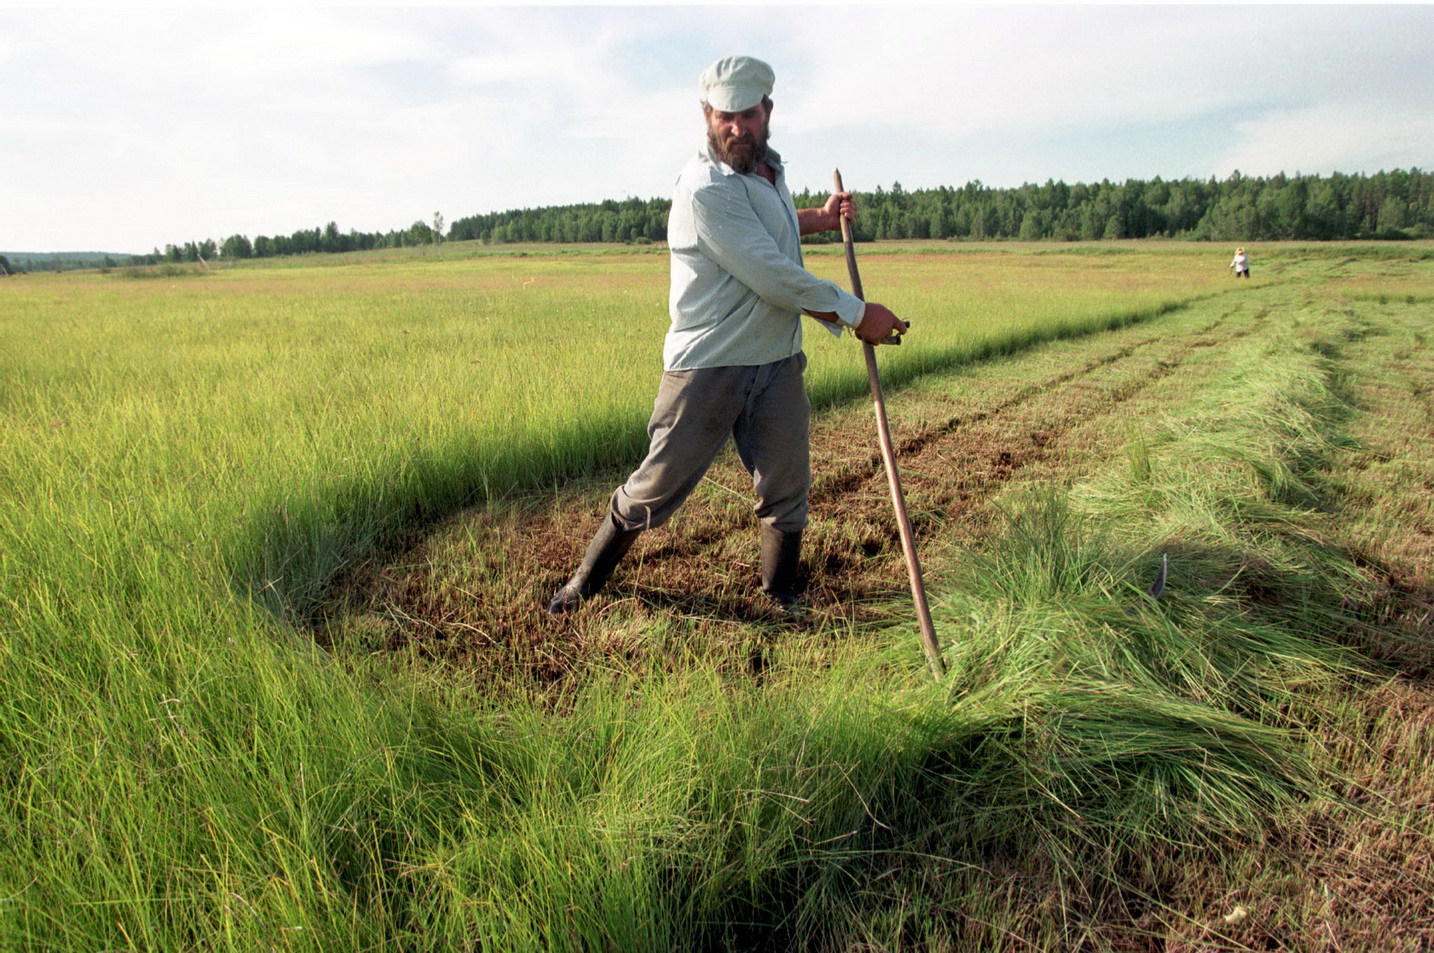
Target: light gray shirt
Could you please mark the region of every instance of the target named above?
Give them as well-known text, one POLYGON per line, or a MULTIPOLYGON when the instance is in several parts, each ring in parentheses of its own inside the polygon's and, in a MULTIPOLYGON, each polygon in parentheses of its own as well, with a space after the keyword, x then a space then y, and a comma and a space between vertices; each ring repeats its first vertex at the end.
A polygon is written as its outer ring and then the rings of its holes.
POLYGON ((804 268, 795 204, 787 187, 780 157, 770 150, 766 162, 777 173, 775 186, 757 173, 741 174, 718 160, 705 145, 679 173, 667 230, 671 258, 670 325, 663 352, 666 371, 725 366, 754 366, 781 360, 800 352, 802 345, 801 311, 833 312, 850 327, 861 321, 863 302, 832 282, 817 278, 804 268))

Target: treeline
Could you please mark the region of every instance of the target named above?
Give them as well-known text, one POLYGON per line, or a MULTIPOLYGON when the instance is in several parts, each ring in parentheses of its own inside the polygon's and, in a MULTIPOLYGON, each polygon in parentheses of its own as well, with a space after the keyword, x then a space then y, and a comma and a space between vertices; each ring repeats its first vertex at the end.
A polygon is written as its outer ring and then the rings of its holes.
POLYGON ((546 242, 569 243, 639 243, 665 240, 670 199, 643 199, 631 198, 622 201, 608 200, 596 204, 516 210, 471 216, 454 220, 449 236, 450 240, 476 240, 493 243, 546 242))
POLYGON ((435 213, 432 224, 420 220, 405 229, 380 233, 340 232, 335 221, 320 229, 300 230, 286 236, 260 236, 252 240, 236 234, 217 244, 214 240, 166 245, 164 250, 133 258, 131 264, 206 262, 214 258, 241 259, 320 253, 336 253, 429 245, 447 241, 479 240, 489 243, 638 243, 664 240, 670 200, 627 199, 583 205, 514 210, 457 219, 445 233, 442 215, 435 213))
MULTIPOLYGON (((1363 175, 1245 177, 1237 173, 1225 180, 1133 180, 1070 185, 1057 181, 998 190, 973 181, 963 187, 905 191, 899 184, 856 195, 861 211, 853 233, 858 240, 911 239, 1066 241, 1133 238, 1162 238, 1219 241, 1398 239, 1434 237, 1434 175, 1416 169, 1363 175)), ((449 239, 491 242, 635 242, 664 240, 669 201, 632 199, 587 205, 514 210, 455 220, 449 239)), ((805 191, 794 197, 799 207, 821 206, 828 194, 805 191)), ((814 240, 836 240, 832 234, 814 240)))
MULTIPOLYGON (((1248 177, 1236 172, 1226 179, 1137 180, 1070 185, 1056 181, 996 189, 975 181, 963 186, 907 191, 899 185, 856 194, 861 211, 853 233, 858 240, 908 239, 1065 241, 1154 238, 1231 242, 1434 238, 1434 174, 1416 168, 1376 173, 1248 177)), ((185 242, 129 259, 129 264, 200 262, 427 245, 445 241, 479 241, 487 243, 641 243, 664 241, 670 199, 630 199, 505 211, 458 218, 445 232, 442 215, 388 232, 341 232, 336 224, 274 236, 233 235, 222 241, 185 242)), ((826 200, 826 192, 796 194, 798 207, 818 206, 826 200)), ((23 270, 34 262, 12 262, 7 270, 23 270)), ((835 241, 834 235, 812 236, 815 241, 835 241)), ((57 258, 46 265, 64 267, 57 258)))
MULTIPOLYGON (((996 189, 975 181, 964 186, 907 191, 899 184, 856 194, 860 211, 853 234, 860 241, 904 239, 1063 241, 1144 238, 1237 242, 1288 240, 1391 240, 1434 237, 1434 175, 1415 168, 1373 174, 1248 177, 1236 172, 1226 179, 1136 180, 1069 185, 1059 181, 996 189)), ((442 241, 480 241, 486 243, 640 243, 664 241, 670 199, 630 199, 505 211, 458 218, 445 233, 441 214, 431 224, 418 220, 406 229, 382 233, 340 232, 336 224, 283 236, 248 238, 238 234, 223 241, 173 246, 142 259, 146 263, 207 261, 217 255, 227 259, 356 251, 430 244, 442 241)), ((828 193, 804 191, 794 196, 798 207, 820 206, 828 193)), ((811 240, 836 241, 832 233, 811 240)))
POLYGON ((218 243, 213 240, 166 245, 163 251, 156 249, 149 255, 132 256, 129 263, 145 265, 204 262, 220 257, 228 260, 299 255, 314 253, 338 253, 434 244, 443 240, 443 217, 435 212, 432 225, 419 219, 406 229, 367 233, 355 231, 340 232, 336 223, 331 221, 324 228, 300 229, 288 235, 258 236, 251 241, 247 236, 236 234, 218 243))
MULTIPOLYGON (((56 271, 116 267, 116 256, 102 252, 24 253, 11 252, 0 254, 0 276, 38 271, 56 271)), ((120 254, 119 258, 127 257, 120 254)))
MULTIPOLYGON (((974 181, 963 187, 906 192, 898 185, 858 197, 862 211, 854 227, 857 239, 1079 240, 1141 238, 1230 241, 1410 239, 1434 237, 1434 174, 1414 169, 1363 175, 1245 177, 1237 172, 1225 180, 1133 180, 1070 185, 1057 181, 998 190, 974 181)), ((803 195, 809 203, 826 198, 803 195)))

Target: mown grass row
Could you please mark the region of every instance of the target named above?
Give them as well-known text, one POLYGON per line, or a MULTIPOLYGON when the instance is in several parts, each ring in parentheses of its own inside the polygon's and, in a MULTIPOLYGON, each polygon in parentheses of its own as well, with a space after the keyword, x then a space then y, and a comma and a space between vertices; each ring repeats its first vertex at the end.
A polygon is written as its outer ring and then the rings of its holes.
POLYGON ((1284 818, 1330 798, 1339 783, 1303 732, 1314 723, 1338 731, 1343 699, 1330 689, 1360 666, 1341 644, 1363 628, 1369 594, 1330 531, 1328 467, 1340 452, 1350 409, 1340 398, 1325 348, 1344 328, 1288 314, 1257 319, 1254 333, 1220 348, 1220 365, 1198 391, 1167 394, 1168 413, 1098 480, 1065 491, 1049 487, 1009 501, 1010 521, 985 552, 960 555, 953 588, 942 593, 937 622, 950 664, 940 714, 916 716, 926 725, 941 724, 920 768, 892 785, 921 797, 882 817, 891 833, 847 875, 845 892, 804 891, 794 906, 807 916, 792 935, 819 938, 803 948, 954 949, 1127 949, 1133 944, 1181 942, 1237 949, 1299 942, 1309 921, 1247 922, 1181 882, 1192 869, 1238 867, 1284 818), (1145 594, 1155 551, 1172 558, 1171 581, 1158 603, 1145 594))
MULTIPOLYGON (((907 664, 855 661, 819 678, 781 668, 760 686, 721 685, 699 671, 665 682, 595 686, 563 711, 493 710, 440 684, 415 682, 383 664, 350 670, 276 635, 341 567, 414 520, 629 455, 651 394, 630 367, 661 335, 638 330, 647 294, 625 285, 594 299, 593 277, 621 267, 577 261, 572 272, 537 270, 559 289, 533 305, 513 272, 448 274, 424 265, 384 273, 243 272, 155 291, 157 283, 106 284, 98 278, 48 279, 6 289, 3 486, 4 696, 0 731, 6 866, 0 873, 0 945, 18 948, 529 948, 654 947, 807 935, 812 944, 861 920, 830 915, 868 898, 887 917, 891 894, 870 887, 873 858, 918 857, 951 830, 972 828, 972 850, 1001 852, 1050 784, 1014 754, 1039 736, 1015 730, 1039 705, 971 692, 959 701, 907 682, 907 664), (477 419, 453 413, 454 389, 485 408, 477 419)), ((1097 286, 1086 300, 1070 285, 1022 313, 1032 281, 1070 282, 1029 266, 991 278, 995 291, 925 289, 932 307, 970 310, 925 324, 944 363, 1037 338, 1052 313, 1077 311, 1090 329, 1153 313, 1201 286, 1173 260, 1166 289, 1097 286)), ((1231 807, 1282 795, 1286 773, 1259 776, 1273 742, 1228 713, 1201 725, 1179 701, 1159 696, 1147 716, 1224 733, 1231 807)), ((833 400, 862 379, 818 358, 813 388, 833 400)), ((911 347, 892 373, 918 373, 931 358, 911 347)), ((639 288, 652 282, 650 262, 625 262, 639 288)), ((940 861, 984 869, 951 843, 940 861)), ((1140 765, 1166 751, 1159 744, 1133 757, 1140 765)))

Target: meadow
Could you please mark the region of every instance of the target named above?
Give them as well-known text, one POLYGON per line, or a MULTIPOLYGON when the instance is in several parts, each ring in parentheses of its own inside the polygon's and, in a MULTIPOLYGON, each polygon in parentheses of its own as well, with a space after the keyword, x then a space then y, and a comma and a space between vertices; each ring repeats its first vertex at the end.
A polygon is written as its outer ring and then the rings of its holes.
MULTIPOLYGON (((729 460, 605 602, 562 626, 544 619, 541 600, 576 556, 602 496, 642 452, 665 327, 666 259, 660 248, 484 248, 296 259, 227 268, 35 275, 0 283, 0 561, 4 869, 0 871, 0 947, 18 949, 941 949, 1418 948, 1434 939, 1429 893, 1430 787, 1417 776, 1434 746, 1429 689, 1429 323, 1434 253, 1427 244, 1271 246, 1247 284, 1229 278, 1226 251, 1195 244, 970 245, 881 243, 860 250, 866 292, 915 322, 906 344, 879 352, 907 459, 950 675, 932 686, 899 588, 872 469, 866 375, 857 346, 808 324, 809 386, 819 418, 809 623, 790 630, 751 607, 740 544, 721 541, 747 506, 729 460), (1160 602, 1141 596, 1157 551, 1178 568, 1160 602)), ((845 285, 840 249, 815 248, 810 268, 845 285)))

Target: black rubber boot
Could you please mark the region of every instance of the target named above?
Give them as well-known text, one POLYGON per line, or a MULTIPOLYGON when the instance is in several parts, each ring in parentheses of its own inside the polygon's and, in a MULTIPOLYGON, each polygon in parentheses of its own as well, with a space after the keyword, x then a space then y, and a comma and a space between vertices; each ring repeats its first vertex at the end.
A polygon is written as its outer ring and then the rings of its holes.
POLYGON ((618 527, 613 516, 609 513, 589 545, 582 562, 573 576, 554 596, 547 610, 552 614, 560 614, 575 608, 603 587, 620 561, 630 549, 641 530, 624 530, 618 527))
POLYGON ((796 616, 803 614, 804 608, 797 590, 802 531, 783 531, 772 528, 764 524, 761 528, 761 569, 762 589, 775 604, 786 614, 796 616))

